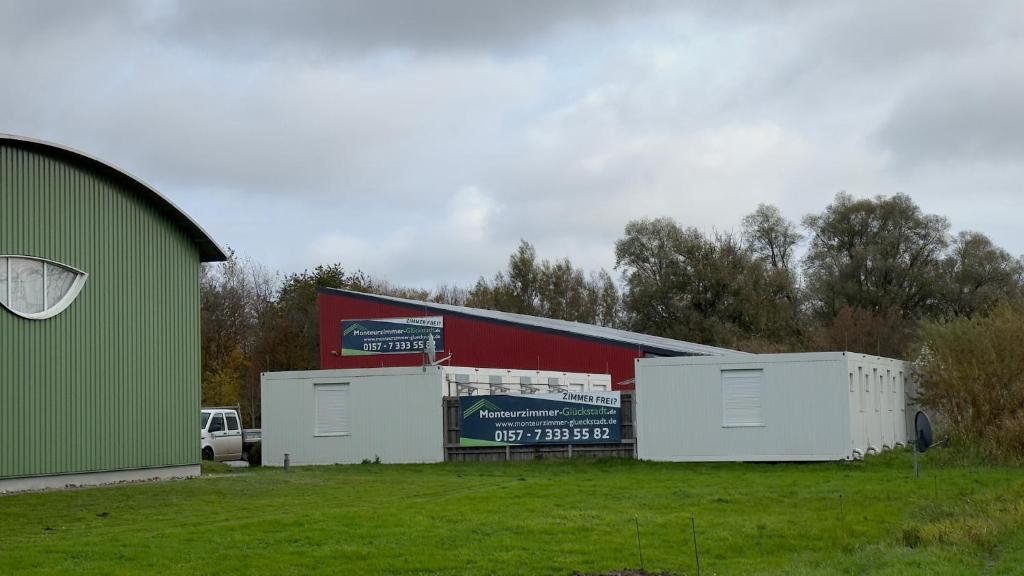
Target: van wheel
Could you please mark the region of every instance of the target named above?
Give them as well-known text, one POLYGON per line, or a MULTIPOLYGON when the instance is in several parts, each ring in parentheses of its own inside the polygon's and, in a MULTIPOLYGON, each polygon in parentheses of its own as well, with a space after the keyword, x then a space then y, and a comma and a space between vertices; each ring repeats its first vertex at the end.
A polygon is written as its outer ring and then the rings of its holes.
POLYGON ((205 447, 202 451, 202 459, 208 461, 214 460, 214 453, 212 447, 205 447))

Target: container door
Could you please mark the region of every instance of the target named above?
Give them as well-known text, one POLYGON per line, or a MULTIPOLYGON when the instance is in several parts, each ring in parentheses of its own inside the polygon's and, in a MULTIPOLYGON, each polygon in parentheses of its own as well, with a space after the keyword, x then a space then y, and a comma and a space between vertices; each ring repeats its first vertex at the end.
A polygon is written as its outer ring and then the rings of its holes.
POLYGON ((865 455, 870 445, 870 439, 868 421, 868 375, 864 374, 863 366, 858 366, 857 370, 858 392, 858 412, 859 428, 858 447, 865 455))
POLYGON ((864 429, 865 433, 864 437, 866 450, 873 447, 877 447, 876 444, 877 438, 875 434, 875 429, 873 425, 874 418, 871 403, 872 398, 871 393, 871 375, 866 369, 863 374, 864 408, 864 429))
POLYGON ((907 430, 907 418, 906 409, 907 401, 905 387, 904 372, 900 370, 897 376, 897 381, 898 387, 896 399, 897 399, 897 433, 901 443, 907 444, 909 441, 907 430))
POLYGON ((896 400, 897 386, 891 370, 887 369, 885 377, 886 377, 887 396, 886 405, 887 412, 886 417, 886 425, 891 447, 895 447, 900 441, 897 434, 897 425, 896 423, 898 412, 896 408, 896 400))
POLYGON ((851 453, 858 448, 858 436, 860 429, 858 402, 859 402, 857 381, 854 372, 848 371, 848 408, 850 415, 850 447, 851 453))
POLYGON ((233 412, 225 412, 226 427, 225 440, 227 453, 234 457, 230 459, 240 459, 243 451, 243 445, 242 434, 237 414, 233 412))
POLYGON ((208 431, 210 438, 210 443, 214 451, 215 460, 222 460, 226 459, 226 451, 228 447, 225 442, 226 426, 222 412, 215 412, 212 416, 208 431))

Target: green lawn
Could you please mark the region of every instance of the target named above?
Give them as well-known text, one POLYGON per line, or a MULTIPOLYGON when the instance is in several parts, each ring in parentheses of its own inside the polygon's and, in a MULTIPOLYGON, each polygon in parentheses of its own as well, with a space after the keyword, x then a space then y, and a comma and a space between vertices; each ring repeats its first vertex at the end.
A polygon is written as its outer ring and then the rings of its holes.
POLYGON ((365 465, 227 472, 222 469, 202 479, 0 497, 0 573, 297 574, 545 574, 595 573, 640 566, 635 523, 638 519, 646 570, 696 574, 690 516, 695 516, 704 574, 1024 574, 1024 469, 936 466, 926 456, 921 479, 912 478, 909 451, 853 463, 817 464, 666 464, 629 461, 593 461, 389 466, 365 465))

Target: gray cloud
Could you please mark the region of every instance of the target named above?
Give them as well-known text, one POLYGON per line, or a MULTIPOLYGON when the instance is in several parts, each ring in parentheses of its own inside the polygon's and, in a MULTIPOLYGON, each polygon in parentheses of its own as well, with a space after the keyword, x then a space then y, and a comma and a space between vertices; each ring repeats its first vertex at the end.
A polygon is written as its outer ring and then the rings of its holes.
POLYGON ((1018 163, 1024 151, 1024 109, 1024 62, 1019 51, 1011 53, 994 54, 984 61, 971 60, 947 66, 942 72, 925 80, 905 93, 878 132, 878 140, 894 154, 896 161, 905 166, 930 162, 957 162, 1018 163))
POLYGON ((811 14, 821 20, 807 31, 807 48, 822 67, 840 66, 847 71, 853 70, 863 73, 900 69, 904 65, 946 61, 985 45, 1001 41, 1019 29, 1020 15, 1012 2, 990 3, 983 7, 953 0, 924 1, 912 0, 904 2, 877 2, 822 4, 811 14))
POLYGON ((1017 202, 1024 170, 1019 161, 1022 45, 1020 20, 1013 2, 983 4, 767 2, 714 3, 514 2, 220 3, 188 2, 4 3, 0 0, 0 70, 8 84, 0 92, 0 130, 60 141, 121 165, 161 189, 196 216, 221 242, 285 272, 332 260, 406 283, 467 282, 500 268, 520 237, 535 243, 542 257, 568 257, 589 268, 613 266, 613 244, 630 218, 666 215, 702 229, 731 230, 759 202, 777 203, 792 219, 822 208, 839 189, 862 195, 910 193, 926 210, 950 215, 956 227, 984 230, 1013 252, 1024 252, 1012 211, 990 209, 1017 202))
POLYGON ((129 0, 98 0, 94 2, 60 2, 44 0, 36 2, 27 2, 16 0, 0 0, 0 36, 6 49, 11 50, 39 40, 57 35, 78 35, 97 28, 129 25, 134 27, 142 14, 139 10, 140 5, 129 0))
POLYGON ((610 25, 619 19, 641 17, 667 3, 660 0, 630 3, 607 0, 566 0, 555 2, 544 0, 497 1, 441 0, 414 2, 399 0, 379 0, 371 2, 320 0, 302 3, 301 8, 289 3, 259 2, 230 0, 221 2, 187 2, 169 15, 163 26, 165 32, 177 40, 239 54, 312 53, 317 55, 386 50, 408 50, 417 52, 520 49, 565 27, 610 25))

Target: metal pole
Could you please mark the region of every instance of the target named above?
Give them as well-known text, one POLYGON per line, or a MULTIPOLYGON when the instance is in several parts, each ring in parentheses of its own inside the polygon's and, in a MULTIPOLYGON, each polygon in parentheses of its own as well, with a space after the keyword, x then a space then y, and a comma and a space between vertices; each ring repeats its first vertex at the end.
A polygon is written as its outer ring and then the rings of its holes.
POLYGON ((915 478, 919 478, 919 471, 918 454, 918 450, 915 442, 913 449, 913 465, 915 478))
POLYGON ((640 559, 641 571, 645 570, 644 560, 642 550, 640 534, 639 527, 638 517, 635 516, 636 531, 639 556, 640 559))
POLYGON ((288 472, 290 463, 289 460, 289 454, 285 452, 284 457, 284 468, 285 472, 288 472))
POLYGON ((843 538, 844 544, 846 541, 845 518, 844 512, 843 499, 843 495, 839 493, 839 519, 841 531, 843 538))
POLYGON ((701 566, 700 562, 695 525, 695 518, 691 515, 691 523, 693 538, 695 555, 695 559, 697 568, 697 572, 698 576, 700 576, 701 572, 701 566))

